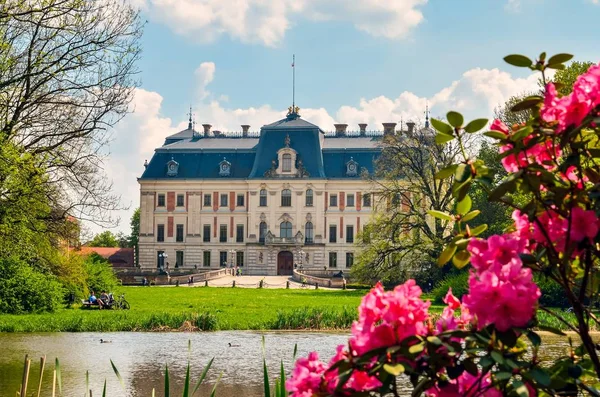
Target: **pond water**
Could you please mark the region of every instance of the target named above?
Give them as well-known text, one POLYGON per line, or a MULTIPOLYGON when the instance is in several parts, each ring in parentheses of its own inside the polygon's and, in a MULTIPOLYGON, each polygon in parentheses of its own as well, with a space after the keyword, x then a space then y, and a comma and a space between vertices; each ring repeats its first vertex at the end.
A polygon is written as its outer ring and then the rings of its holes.
MULTIPOLYGON (((215 358, 204 386, 197 395, 208 396, 215 382, 221 376, 217 391, 218 397, 263 397, 262 338, 264 334, 266 347, 266 356, 272 383, 279 372, 281 359, 287 371, 291 370, 294 345, 298 345, 298 356, 305 356, 311 351, 316 351, 326 360, 334 354, 336 346, 347 342, 348 334, 338 333, 224 331, 209 333, 80 333, 0 334, 0 396, 14 396, 20 385, 24 358, 27 353, 32 360, 29 395, 36 389, 39 376, 39 358, 45 354, 49 362, 46 367, 42 395, 49 396, 55 356, 60 360, 63 384, 63 397, 82 396, 86 388, 86 371, 89 371, 89 383, 94 396, 101 396, 103 384, 107 380, 107 396, 151 396, 153 387, 158 397, 164 395, 164 375, 165 363, 169 366, 171 389, 172 395, 181 395, 188 358, 191 364, 192 382, 196 381, 210 358, 215 358), (125 383, 124 391, 112 369, 109 359, 115 363, 125 383), (101 338, 112 342, 100 344, 101 338), (191 350, 188 354, 188 341, 191 341, 191 350), (228 343, 239 346, 229 348, 228 343)), ((549 335, 543 337, 545 347, 544 356, 550 358, 564 353, 568 345, 567 339, 549 335)), ((410 395, 408 385, 403 394, 410 395)))

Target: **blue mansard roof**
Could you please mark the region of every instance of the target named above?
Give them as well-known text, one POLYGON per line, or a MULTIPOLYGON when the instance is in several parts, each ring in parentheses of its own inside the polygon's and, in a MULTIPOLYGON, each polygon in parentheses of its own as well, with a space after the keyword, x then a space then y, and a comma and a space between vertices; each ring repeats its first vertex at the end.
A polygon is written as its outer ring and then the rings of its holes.
POLYGON ((337 179, 360 178, 362 172, 374 173, 374 162, 382 151, 380 145, 382 133, 345 133, 341 136, 326 133, 317 126, 300 118, 298 114, 292 114, 285 118, 262 127, 260 133, 241 134, 205 133, 195 131, 189 128, 166 138, 164 145, 156 149, 154 154, 140 179, 145 180, 170 179, 264 179, 279 178, 284 179, 301 177, 312 179, 337 179), (288 146, 297 153, 296 168, 300 159, 305 172, 301 175, 291 177, 273 176, 269 172, 272 167, 273 161, 277 162, 278 151, 288 146), (222 164, 227 164, 227 173, 223 171, 222 164))

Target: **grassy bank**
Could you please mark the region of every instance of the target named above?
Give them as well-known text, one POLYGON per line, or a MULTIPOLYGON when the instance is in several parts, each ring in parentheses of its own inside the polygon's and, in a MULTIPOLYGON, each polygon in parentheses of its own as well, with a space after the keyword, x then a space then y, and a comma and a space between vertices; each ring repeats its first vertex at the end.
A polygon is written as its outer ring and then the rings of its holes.
MULTIPOLYGON (((0 332, 74 332, 157 331, 178 330, 185 331, 206 330, 301 330, 305 329, 320 330, 349 329, 357 313, 356 309, 365 291, 288 290, 282 289, 204 288, 163 288, 123 287, 122 291, 131 305, 131 311, 64 309, 54 313, 23 315, 0 315, 0 332)), ((543 325, 563 329, 567 327, 545 313, 539 312, 540 320, 543 325)), ((574 322, 574 315, 567 313, 561 313, 567 321, 574 322)), ((442 306, 432 305, 430 312, 441 312, 442 306)))

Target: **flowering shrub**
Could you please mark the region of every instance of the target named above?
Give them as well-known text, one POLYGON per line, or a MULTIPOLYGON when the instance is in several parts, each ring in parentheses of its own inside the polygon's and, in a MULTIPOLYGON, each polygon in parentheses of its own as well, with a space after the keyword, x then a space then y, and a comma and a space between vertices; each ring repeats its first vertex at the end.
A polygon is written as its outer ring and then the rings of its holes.
MULTIPOLYGON (((600 65, 594 65, 576 80, 571 95, 558 96, 556 84, 546 82, 547 69, 562 69, 572 55, 560 54, 548 58, 544 52, 535 62, 522 55, 511 55, 504 58, 508 63, 540 72, 545 89, 543 95, 528 97, 513 107, 512 111, 530 110, 532 116, 526 124, 508 126, 496 119, 484 135, 495 140, 503 157, 501 163, 510 175, 495 185, 492 176, 481 160, 471 158, 464 149, 462 161, 439 171, 437 177, 448 181, 456 201, 455 213, 429 212, 430 216, 454 222, 453 239, 437 260, 441 266, 450 261, 459 269, 471 263, 468 292, 460 301, 449 290, 444 300, 446 306, 441 315, 434 318, 429 312, 429 302, 422 301, 420 289, 412 279, 388 292, 379 284, 364 297, 347 346, 339 346, 336 355, 327 363, 320 361, 315 352, 299 360, 286 386, 292 396, 398 395, 398 378, 403 377, 413 385, 413 395, 440 396, 500 396, 575 395, 580 391, 599 397, 600 360, 589 331, 590 322, 599 323, 589 305, 598 295, 600 254, 599 221, 600 203, 600 65), (540 309, 550 312, 578 335, 581 345, 572 347, 568 355, 542 366, 536 355, 542 340, 535 330, 542 327, 537 324, 536 313, 540 309), (487 190, 489 198, 513 209, 514 226, 503 234, 481 239, 476 237, 487 229, 485 224, 472 228, 467 223, 480 214, 471 210, 470 188, 476 184, 487 190), (570 324, 557 313, 538 305, 541 294, 533 275, 548 278, 561 287, 577 319, 577 324, 570 324), (516 192, 527 197, 526 205, 516 205, 510 196, 516 192)), ((455 139, 462 148, 464 137, 482 130, 489 122, 484 118, 465 123, 461 113, 449 112, 446 121, 431 120, 438 133, 435 140, 440 146, 455 139)))

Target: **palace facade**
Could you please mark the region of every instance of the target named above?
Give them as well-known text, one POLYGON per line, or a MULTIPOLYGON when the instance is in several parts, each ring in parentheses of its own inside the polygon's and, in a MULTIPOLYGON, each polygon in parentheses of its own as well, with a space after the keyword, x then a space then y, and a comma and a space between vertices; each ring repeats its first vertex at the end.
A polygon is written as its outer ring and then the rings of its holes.
POLYGON ((286 118, 262 127, 259 133, 249 133, 249 125, 241 125, 243 132, 234 134, 211 131, 211 126, 204 123, 202 132, 196 131, 191 120, 187 129, 166 138, 164 145, 156 149, 142 176, 138 180, 141 192, 141 208, 139 250, 139 263, 143 270, 165 268, 168 261, 170 268, 199 269, 216 269, 226 266, 239 266, 245 274, 268 275, 291 275, 294 266, 307 270, 346 269, 352 266, 357 248, 354 244, 357 235, 370 219, 374 203, 370 192, 371 186, 363 176, 374 173, 374 162, 381 152, 381 140, 385 133, 394 133, 396 123, 383 123, 384 131, 372 132, 366 130, 367 124, 359 124, 360 131, 348 132, 346 124, 335 124, 336 133, 327 133, 300 117, 297 109, 292 109, 286 118))

